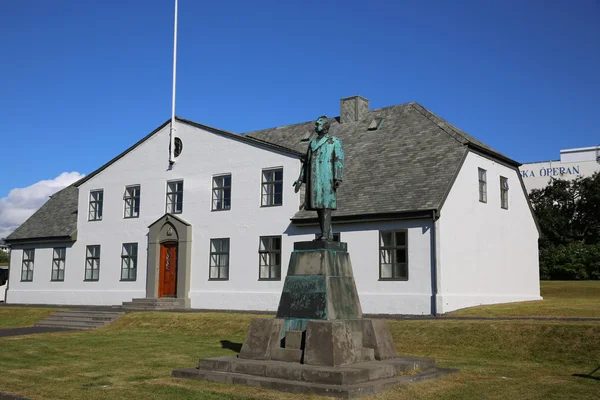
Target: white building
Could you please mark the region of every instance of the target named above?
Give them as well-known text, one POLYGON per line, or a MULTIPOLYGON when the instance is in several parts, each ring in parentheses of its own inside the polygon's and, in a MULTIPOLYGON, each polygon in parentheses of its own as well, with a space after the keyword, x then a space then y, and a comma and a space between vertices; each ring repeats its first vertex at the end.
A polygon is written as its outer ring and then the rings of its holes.
POLYGON ((520 170, 524 183, 528 191, 535 189, 541 189, 547 186, 550 181, 554 179, 559 179, 572 180, 578 177, 587 177, 592 175, 596 172, 600 171, 600 145, 593 147, 566 149, 560 151, 560 160, 555 160, 526 163, 520 166, 520 170))
MULTIPOLYGON (((294 241, 312 240, 317 231, 316 214, 300 210, 303 193, 295 194, 291 184, 296 180, 314 121, 239 135, 178 118, 175 125, 177 158, 173 168, 168 169, 169 120, 108 163, 55 195, 7 239, 12 249, 7 303, 28 303, 117 305, 135 298, 177 297, 188 308, 274 311, 277 307, 294 241)), ((399 314, 437 314, 475 305, 540 299, 538 263, 538 230, 516 162, 480 142, 413 102, 369 111, 368 100, 357 96, 341 99, 341 116, 331 120, 331 133, 341 139, 346 153, 344 181, 338 192, 339 209, 333 215, 334 229, 348 246, 364 313, 399 314)))
POLYGON ((3 239, 0 238, 0 251, 5 253, 9 253, 10 251, 10 250, 9 246, 5 243, 3 239))

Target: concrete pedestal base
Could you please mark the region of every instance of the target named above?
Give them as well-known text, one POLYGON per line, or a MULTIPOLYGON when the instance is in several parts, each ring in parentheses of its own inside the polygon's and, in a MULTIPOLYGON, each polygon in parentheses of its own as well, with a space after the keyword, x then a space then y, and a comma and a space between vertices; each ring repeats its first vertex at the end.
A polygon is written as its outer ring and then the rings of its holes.
POLYGON ((458 372, 458 370, 435 368, 435 360, 427 358, 399 357, 382 361, 362 362, 340 367, 327 367, 269 360, 245 360, 234 356, 201 359, 197 368, 186 368, 172 371, 172 377, 205 380, 258 387, 296 393, 301 393, 344 398, 355 398, 380 392, 396 386, 437 378, 441 376, 458 372))
POLYGON ((345 243, 313 241, 295 243, 276 317, 272 319, 260 318, 252 320, 239 356, 201 359, 198 368, 174 369, 171 376, 247 385, 291 392, 350 398, 376 393, 395 385, 400 385, 437 377, 459 371, 436 368, 434 359, 398 357, 387 320, 362 319, 362 310, 355 283, 349 254, 345 243))

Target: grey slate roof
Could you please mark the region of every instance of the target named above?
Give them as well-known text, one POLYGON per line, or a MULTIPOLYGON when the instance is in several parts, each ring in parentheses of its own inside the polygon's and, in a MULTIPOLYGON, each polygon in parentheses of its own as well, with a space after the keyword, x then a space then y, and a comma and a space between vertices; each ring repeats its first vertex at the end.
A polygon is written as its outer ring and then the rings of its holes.
MULTIPOLYGON (((338 190, 339 209, 332 214, 338 219, 367 217, 375 215, 393 215, 439 211, 469 148, 486 154, 516 168, 520 164, 493 149, 445 121, 417 103, 408 103, 369 111, 361 121, 339 124, 339 118, 331 119, 331 134, 341 138, 346 156, 344 181, 338 190), (383 122, 377 130, 371 131, 366 129, 374 118, 384 118, 383 122)), ((7 242, 17 242, 35 239, 54 240, 71 238, 76 232, 78 192, 77 187, 124 156, 168 124, 168 120, 148 135, 101 167, 72 185, 55 194, 35 213, 24 223, 6 238, 7 242)), ((244 136, 221 130, 177 117, 178 121, 257 146, 297 156, 305 153, 308 142, 300 140, 314 131, 314 121, 250 132, 244 136)), ((299 221, 316 219, 315 212, 299 211, 292 219, 299 221)))
MULTIPOLYGON (((512 165, 517 163, 443 120, 417 103, 408 103, 369 111, 361 121, 339 124, 339 118, 331 119, 330 133, 341 139, 345 154, 345 164, 344 181, 338 190, 338 210, 332 214, 339 219, 348 219, 353 216, 392 214, 429 211, 440 209, 467 152, 469 146, 512 165), (374 118, 384 118, 382 126, 373 132, 366 129, 374 118)), ((305 152, 308 142, 300 140, 314 130, 314 120, 304 123, 250 132, 246 135, 305 152)), ((299 211, 292 220, 316 219, 315 212, 299 211)))
POLYGON ((8 243, 31 239, 64 240, 69 240, 77 229, 77 215, 78 189, 73 184, 52 195, 46 203, 27 220, 5 239, 8 243))

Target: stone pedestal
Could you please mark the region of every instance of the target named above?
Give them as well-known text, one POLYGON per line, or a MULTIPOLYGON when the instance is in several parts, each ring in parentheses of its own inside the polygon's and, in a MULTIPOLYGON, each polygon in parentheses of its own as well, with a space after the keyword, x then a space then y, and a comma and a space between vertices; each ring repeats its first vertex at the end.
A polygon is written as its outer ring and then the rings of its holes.
POLYGON ((405 384, 420 380, 429 379, 458 371, 435 368, 435 360, 430 359, 398 357, 387 321, 362 318, 362 310, 353 275, 352 267, 346 243, 313 241, 295 243, 276 316, 272 319, 257 318, 252 321, 240 353, 237 357, 220 357, 200 360, 199 367, 173 371, 173 376, 236 383, 294 392, 319 394, 342 397, 355 397, 378 392, 392 385, 405 384), (419 373, 402 376, 401 372, 419 369, 419 373))

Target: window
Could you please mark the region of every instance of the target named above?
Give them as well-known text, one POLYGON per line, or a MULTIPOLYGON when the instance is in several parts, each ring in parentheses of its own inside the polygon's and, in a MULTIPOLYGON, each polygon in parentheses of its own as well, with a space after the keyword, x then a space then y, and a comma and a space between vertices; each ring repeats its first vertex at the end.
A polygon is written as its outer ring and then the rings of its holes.
POLYGON ((231 175, 223 175, 219 176, 213 177, 212 192, 212 211, 223 210, 229 210, 231 207, 231 175))
POLYGON ((53 248, 53 255, 51 277, 51 281, 64 281, 64 274, 66 254, 66 248, 63 247, 59 248, 53 248))
POLYGON ((139 216, 141 187, 138 185, 134 186, 129 186, 125 188, 124 199, 124 218, 138 218, 139 216))
POLYGON ((176 137, 174 140, 174 146, 175 144, 174 151, 174 157, 178 157, 182 152, 183 146, 182 140, 180 138, 176 137))
POLYGON ((486 174, 486 170, 482 169, 483 168, 478 168, 479 190, 479 200, 480 202, 487 203, 487 185, 486 174))
POLYGON ((176 181, 172 182, 167 182, 167 197, 166 212, 174 214, 182 213, 183 201, 183 181, 176 181))
MULTIPOLYGON (((337 232, 336 234, 334 231, 333 236, 333 241, 336 242, 341 242, 341 233, 337 232)), ((320 235, 318 232, 316 235, 315 233, 315 239, 318 239, 320 235)))
POLYGON ((89 216, 88 220, 93 221, 102 220, 103 198, 103 190, 90 190, 89 209, 89 216))
POLYGON ((506 209, 508 209, 508 192, 509 188, 508 183, 508 179, 504 177, 500 176, 500 180, 501 208, 506 209))
POLYGON ((262 170, 262 199, 261 206, 278 206, 282 205, 283 179, 283 168, 277 169, 262 170))
POLYGON ((35 249, 23 249, 22 269, 21 276, 21 281, 32 281, 33 279, 34 258, 35 254, 35 249))
POLYGON ((259 238, 259 279, 264 280, 280 280, 281 272, 281 236, 264 236, 259 238))
POLYGON ((229 264, 229 238, 223 238, 219 239, 210 239, 210 271, 209 278, 212 280, 228 280, 229 264))
POLYGON ((380 270, 380 280, 408 280, 407 240, 407 230, 399 231, 380 231, 379 237, 380 259, 379 258, 380 270))
POLYGON ((137 257, 138 243, 126 243, 122 245, 121 268, 121 281, 136 281, 137 263, 137 257))
POLYGON ((86 255, 85 278, 86 281, 98 281, 99 277, 100 253, 100 246, 98 245, 86 246, 86 255))

